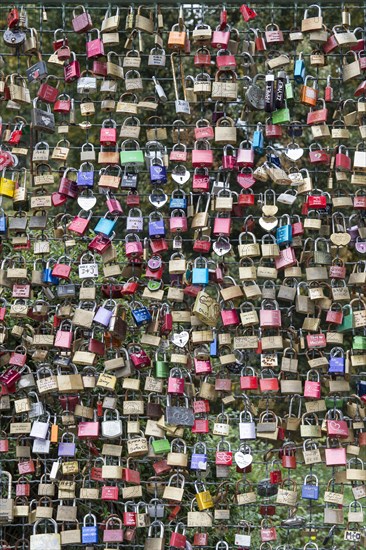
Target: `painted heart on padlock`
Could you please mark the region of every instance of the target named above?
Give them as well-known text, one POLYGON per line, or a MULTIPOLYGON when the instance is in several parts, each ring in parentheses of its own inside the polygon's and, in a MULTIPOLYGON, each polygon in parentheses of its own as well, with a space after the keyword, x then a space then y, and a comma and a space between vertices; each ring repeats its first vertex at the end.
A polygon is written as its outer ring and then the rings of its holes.
POLYGON ((287 158, 295 162, 299 160, 303 155, 305 151, 301 148, 296 145, 298 144, 291 144, 284 152, 287 158))
POLYGON ((189 334, 187 331, 183 331, 179 333, 174 333, 171 338, 172 343, 178 347, 182 348, 185 347, 189 340, 189 334))
POLYGON ((350 243, 351 237, 348 233, 347 233, 332 233, 330 237, 331 242, 337 246, 345 246, 350 243))

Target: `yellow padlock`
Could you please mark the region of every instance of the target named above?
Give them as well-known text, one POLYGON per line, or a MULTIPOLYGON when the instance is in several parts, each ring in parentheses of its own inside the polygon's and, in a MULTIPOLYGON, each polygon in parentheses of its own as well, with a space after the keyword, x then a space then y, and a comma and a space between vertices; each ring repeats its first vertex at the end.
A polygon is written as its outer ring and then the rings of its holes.
POLYGON ((195 496, 199 510, 202 511, 214 507, 214 503, 213 502, 211 492, 207 491, 203 483, 197 482, 195 482, 195 488, 197 492, 195 496), (201 485, 203 490, 200 491, 199 486, 200 485, 201 485))

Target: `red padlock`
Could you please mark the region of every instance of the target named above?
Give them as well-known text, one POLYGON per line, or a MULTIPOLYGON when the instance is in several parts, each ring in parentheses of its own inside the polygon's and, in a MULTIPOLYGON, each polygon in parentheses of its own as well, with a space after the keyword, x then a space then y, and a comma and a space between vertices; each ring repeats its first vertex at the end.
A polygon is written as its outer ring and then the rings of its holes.
POLYGON ((255 51, 258 52, 266 51, 267 49, 266 43, 264 38, 262 35, 262 31, 258 29, 256 29, 254 30, 255 38, 255 51))
POLYGON ((293 219, 298 220, 292 223, 292 236, 295 237, 293 236, 303 235, 304 233, 304 229, 303 224, 300 218, 301 217, 297 215, 293 215, 292 218, 293 219))
POLYGON ((54 112, 58 112, 66 114, 70 112, 71 108, 71 101, 70 97, 66 94, 60 94, 57 98, 54 105, 54 112))
POLYGON ((238 168, 236 160, 236 153, 234 147, 229 144, 224 146, 222 161, 222 166, 224 170, 237 170, 238 168), (228 153, 230 149, 230 154, 228 154, 228 153))
MULTIPOLYGON (((211 55, 209 51, 206 47, 200 47, 202 48, 198 49, 194 57, 194 66, 199 67, 210 67, 211 63, 211 55)), ((195 138, 198 139, 200 138, 195 138)))
POLYGON ((245 4, 243 4, 240 8, 240 12, 245 22, 249 22, 249 21, 254 19, 258 16, 257 15, 256 11, 252 8, 245 4))
POLYGON ((50 75, 46 78, 46 82, 42 83, 40 87, 37 92, 37 97, 43 101, 47 103, 54 104, 57 98, 59 92, 58 87, 58 82, 57 80, 57 85, 56 87, 52 86, 48 83, 49 78, 52 78, 52 75, 50 75))
POLYGON ((326 54, 333 52, 334 50, 338 48, 339 45, 333 33, 332 35, 330 35, 326 42, 322 45, 323 52, 326 54))
POLYGON ((230 38, 230 30, 228 30, 228 28, 226 24, 221 27, 219 25, 214 32, 213 30, 212 36, 211 45, 213 48, 222 49, 226 49, 228 46, 230 38))
POLYGON ((237 163, 238 167, 242 168, 243 167, 248 168, 248 167, 252 168, 254 165, 254 151, 252 147, 252 143, 247 140, 245 140, 240 143, 239 148, 237 152, 237 163))
POLYGON ((261 373, 261 378, 259 379, 259 383, 260 391, 263 392, 278 392, 279 390, 279 382, 277 377, 275 377, 273 371, 269 369, 263 369, 261 373), (263 378, 264 373, 269 373, 270 376, 266 378, 263 378))
POLYGON ((309 147, 309 158, 311 163, 315 165, 329 165, 330 163, 330 155, 324 150, 322 148, 318 143, 312 143, 309 147))
POLYGON ((307 345, 309 349, 322 348, 326 347, 326 339, 325 334, 321 333, 317 333, 319 334, 307 334, 306 339, 307 345))
POLYGON ((192 185, 192 191, 208 192, 210 188, 210 180, 208 168, 195 168, 193 176, 192 185))
POLYGON ((71 51, 66 41, 64 41, 62 45, 58 48, 56 53, 59 60, 62 61, 67 61, 71 56, 71 51))
POLYGON ((262 305, 260 312, 260 324, 261 328, 278 328, 282 326, 281 313, 277 302, 273 300, 263 300, 262 305))
POLYGON ((170 547, 177 548, 185 549, 186 547, 187 538, 185 535, 185 527, 183 523, 179 522, 178 522, 173 533, 171 534, 169 543, 170 547), (182 533, 179 532, 179 529, 181 529, 182 533))
POLYGON ((333 302, 330 308, 327 312, 326 318, 326 322, 334 324, 341 325, 343 320, 343 312, 341 304, 333 302))
POLYGON ((255 374, 254 368, 252 367, 246 366, 248 367, 243 367, 240 378, 240 386, 241 390, 254 390, 258 389, 258 378, 255 374), (251 371, 251 375, 247 375, 246 373, 247 371, 251 371))
POLYGON ((292 443, 288 443, 290 444, 286 444, 283 446, 282 465, 283 467, 289 469, 296 469, 296 449, 292 443))
POLYGON ((119 499, 118 491, 118 486, 104 486, 102 487, 101 498, 102 500, 113 501, 118 501, 119 499))
POLYGON ((255 183, 255 181, 256 181, 254 177, 252 168, 242 168, 240 172, 237 175, 237 183, 244 189, 248 189, 252 187, 255 183))
POLYGON ((73 82, 79 78, 80 76, 80 65, 78 60, 77 62, 76 56, 74 52, 71 52, 72 61, 68 63, 68 64, 64 66, 64 76, 65 82, 70 83, 68 82, 73 82))
POLYGON ((263 542, 268 542, 273 541, 277 539, 277 535, 275 527, 272 526, 268 526, 269 519, 263 519, 261 523, 260 535, 262 543, 263 542))
POLYGON ((268 24, 265 28, 265 37, 267 44, 282 44, 284 41, 283 33, 282 32, 279 28, 277 24, 271 23, 273 24, 268 24))
POLYGON ((271 119, 267 119, 266 121, 265 128, 265 136, 270 139, 273 138, 277 138, 282 137, 282 129, 281 125, 275 124, 272 123, 271 119))
POLYGON ((199 235, 197 239, 194 240, 193 249, 195 252, 199 252, 201 254, 206 254, 210 252, 211 248, 211 239, 209 236, 205 235, 199 235))
POLYGON ((130 207, 139 206, 140 204, 140 199, 139 194, 135 191, 129 191, 129 192, 126 197, 126 205, 130 207))
POLYGON ((197 417, 194 421, 193 427, 191 429, 193 434, 194 433, 209 433, 209 423, 208 419, 198 418, 197 417))
POLYGON ((170 371, 170 372, 168 380, 168 384, 167 391, 170 394, 179 395, 183 395, 184 393, 185 385, 185 381, 181 373, 180 369, 174 368, 170 371))
POLYGON ((149 240, 151 250, 154 255, 158 255, 168 250, 168 244, 165 238, 160 238, 156 239, 150 239, 150 242, 149 240))
POLYGON ((282 478, 282 473, 278 466, 278 468, 274 468, 275 462, 277 461, 273 461, 272 464, 272 469, 269 473, 270 484, 275 485, 282 483, 283 479, 282 478))
POLYGON ((321 209, 326 208, 326 197, 323 193, 319 195, 309 195, 308 197, 307 204, 308 202, 308 207, 312 209, 316 209, 321 208, 321 209))
POLYGON ((194 535, 193 542, 193 546, 206 547, 208 544, 208 534, 206 533, 195 532, 194 535))
POLYGON ((328 110, 325 106, 325 100, 320 98, 316 102, 321 102, 322 106, 322 108, 313 111, 311 106, 310 110, 307 115, 307 123, 308 125, 325 123, 327 120, 328 114, 328 110))
POLYGON ((210 405, 208 400, 204 399, 193 400, 193 408, 194 414, 206 413, 210 412, 210 405))
POLYGON ((338 148, 338 152, 336 153, 335 160, 335 164, 336 170, 340 171, 345 172, 351 171, 352 167, 351 163, 351 159, 349 156, 348 151, 345 146, 346 145, 340 145, 338 148))
POLYGON ((20 20, 20 16, 19 11, 16 7, 11 7, 13 8, 10 8, 8 13, 7 16, 7 24, 8 28, 13 28, 17 26, 19 24, 20 20))
POLYGON ((65 195, 70 198, 76 199, 78 195, 78 190, 76 180, 77 174, 77 170, 74 168, 66 168, 60 181, 58 192, 63 195, 65 195), (75 174, 75 179, 71 179, 68 174, 75 174))
POLYGON ((68 226, 68 231, 70 231, 76 233, 81 236, 84 235, 86 230, 87 230, 89 223, 91 219, 91 212, 81 211, 80 211, 78 215, 75 216, 68 226), (87 217, 82 217, 82 214, 87 215, 87 217))
POLYGON ((362 193, 362 190, 357 190, 355 193, 355 195, 353 201, 353 207, 356 209, 366 209, 366 195, 362 195, 359 193, 362 193))
POLYGON ((336 419, 332 420, 328 420, 326 421, 327 429, 327 436, 332 437, 344 439, 348 438, 349 433, 349 429, 346 421, 341 419, 336 419))

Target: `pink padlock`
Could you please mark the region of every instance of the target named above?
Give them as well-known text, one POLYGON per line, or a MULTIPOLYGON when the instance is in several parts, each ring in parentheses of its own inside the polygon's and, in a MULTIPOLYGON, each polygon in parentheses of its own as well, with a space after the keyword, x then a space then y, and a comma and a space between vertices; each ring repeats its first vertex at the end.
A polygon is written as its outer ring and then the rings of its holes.
POLYGON ((224 146, 222 161, 222 166, 224 170, 237 170, 238 168, 236 156, 236 152, 233 146, 229 144, 228 144, 224 146), (229 153, 230 150, 230 155, 229 153))
POLYGON ((184 210, 180 209, 175 209, 171 212, 170 223, 170 231, 173 233, 179 232, 183 232, 187 231, 188 227, 187 222, 187 218, 185 213, 184 210))
POLYGON ((293 249, 294 248, 289 247, 280 250, 280 254, 279 256, 275 258, 275 265, 276 269, 282 269, 296 265, 297 261, 295 253, 293 249))
POLYGON ((182 375, 182 374, 181 370, 177 368, 173 368, 170 372, 168 380, 168 385, 167 392, 170 394, 184 395, 185 384, 185 381, 182 375))
POLYGON ((282 326, 281 315, 277 301, 267 299, 262 301, 260 313, 260 328, 278 328, 282 326))
POLYGON ((125 246, 126 256, 130 258, 133 257, 137 257, 142 256, 143 252, 143 249, 142 244, 138 235, 131 233, 132 234, 127 234, 125 238, 125 246))
POLYGON ((307 377, 304 386, 304 397, 307 398, 320 399, 321 395, 321 386, 319 376, 319 372, 314 369, 310 369, 307 374, 307 377), (315 377, 315 380, 310 378, 315 377))
POLYGON ((104 45, 102 40, 100 37, 100 33, 99 29, 95 28, 94 28, 89 31, 91 35, 91 33, 96 32, 97 34, 97 38, 91 40, 86 43, 86 48, 87 58, 89 59, 93 59, 104 56, 104 45))
POLYGON ((237 166, 241 168, 244 167, 248 167, 252 168, 254 165, 254 151, 252 147, 252 143, 248 140, 245 140, 240 143, 239 148, 237 152, 237 166))
POLYGON ((212 368, 210 360, 210 354, 208 346, 198 346, 194 351, 194 364, 195 374, 200 375, 206 375, 212 373, 212 368))
MULTIPOLYGON (((221 217, 217 216, 214 220, 213 235, 217 236, 221 236, 220 235, 229 237, 231 232, 231 218, 229 217, 221 217)), ((224 215, 226 214, 221 214, 224 215)))
POLYGON ((196 122, 196 126, 194 130, 195 139, 198 140, 205 139, 210 140, 214 138, 214 130, 207 119, 200 119, 196 122))
POLYGON ((113 196, 109 191, 107 195, 106 205, 110 214, 117 216, 123 215, 123 210, 120 201, 113 196))
POLYGON ((201 139, 194 142, 194 148, 192 151, 192 166, 195 168, 204 167, 211 168, 213 165, 213 152, 210 148, 210 145, 207 139, 201 139), (205 148, 198 148, 203 147, 205 148))
POLYGON ((234 307, 234 304, 231 302, 226 302, 224 306, 222 307, 227 307, 230 309, 221 309, 221 318, 224 326, 228 327, 229 326, 239 326, 240 322, 240 319, 237 311, 234 307))

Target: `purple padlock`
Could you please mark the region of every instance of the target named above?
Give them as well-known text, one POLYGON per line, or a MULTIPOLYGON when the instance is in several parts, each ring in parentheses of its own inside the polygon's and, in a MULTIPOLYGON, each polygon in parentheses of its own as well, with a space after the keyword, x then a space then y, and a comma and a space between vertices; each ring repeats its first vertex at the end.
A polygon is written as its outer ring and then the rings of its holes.
POLYGON ((193 450, 191 457, 190 469, 194 470, 198 470, 205 471, 207 468, 207 453, 206 446, 203 442, 199 442, 194 445, 193 450), (201 453, 197 452, 200 448, 204 451, 201 453))
POLYGON ((76 449, 75 438, 74 434, 68 433, 66 433, 62 435, 61 442, 59 443, 58 450, 58 456, 61 457, 74 457, 76 453, 76 449), (71 438, 72 440, 71 442, 65 441, 64 442, 65 438, 71 438))
POLYGON ((354 225, 347 229, 348 234, 351 236, 351 240, 355 241, 359 235, 359 227, 358 225, 354 225))
POLYGON ((160 268, 162 264, 162 261, 160 256, 152 256, 148 261, 148 267, 152 270, 156 270, 160 268))
POLYGON ((161 213, 156 211, 149 214, 149 222, 148 226, 149 232, 149 237, 152 238, 161 238, 165 236, 165 230, 164 221, 163 217, 161 213))
POLYGON ((366 241, 362 241, 358 239, 361 237, 357 237, 356 241, 355 246, 356 249, 359 253, 364 254, 366 253, 366 241))
POLYGON ((115 308, 116 304, 113 300, 108 300, 104 302, 102 306, 100 306, 93 319, 93 322, 97 324, 101 325, 105 327, 108 327, 112 317, 113 313, 113 309, 115 308))

